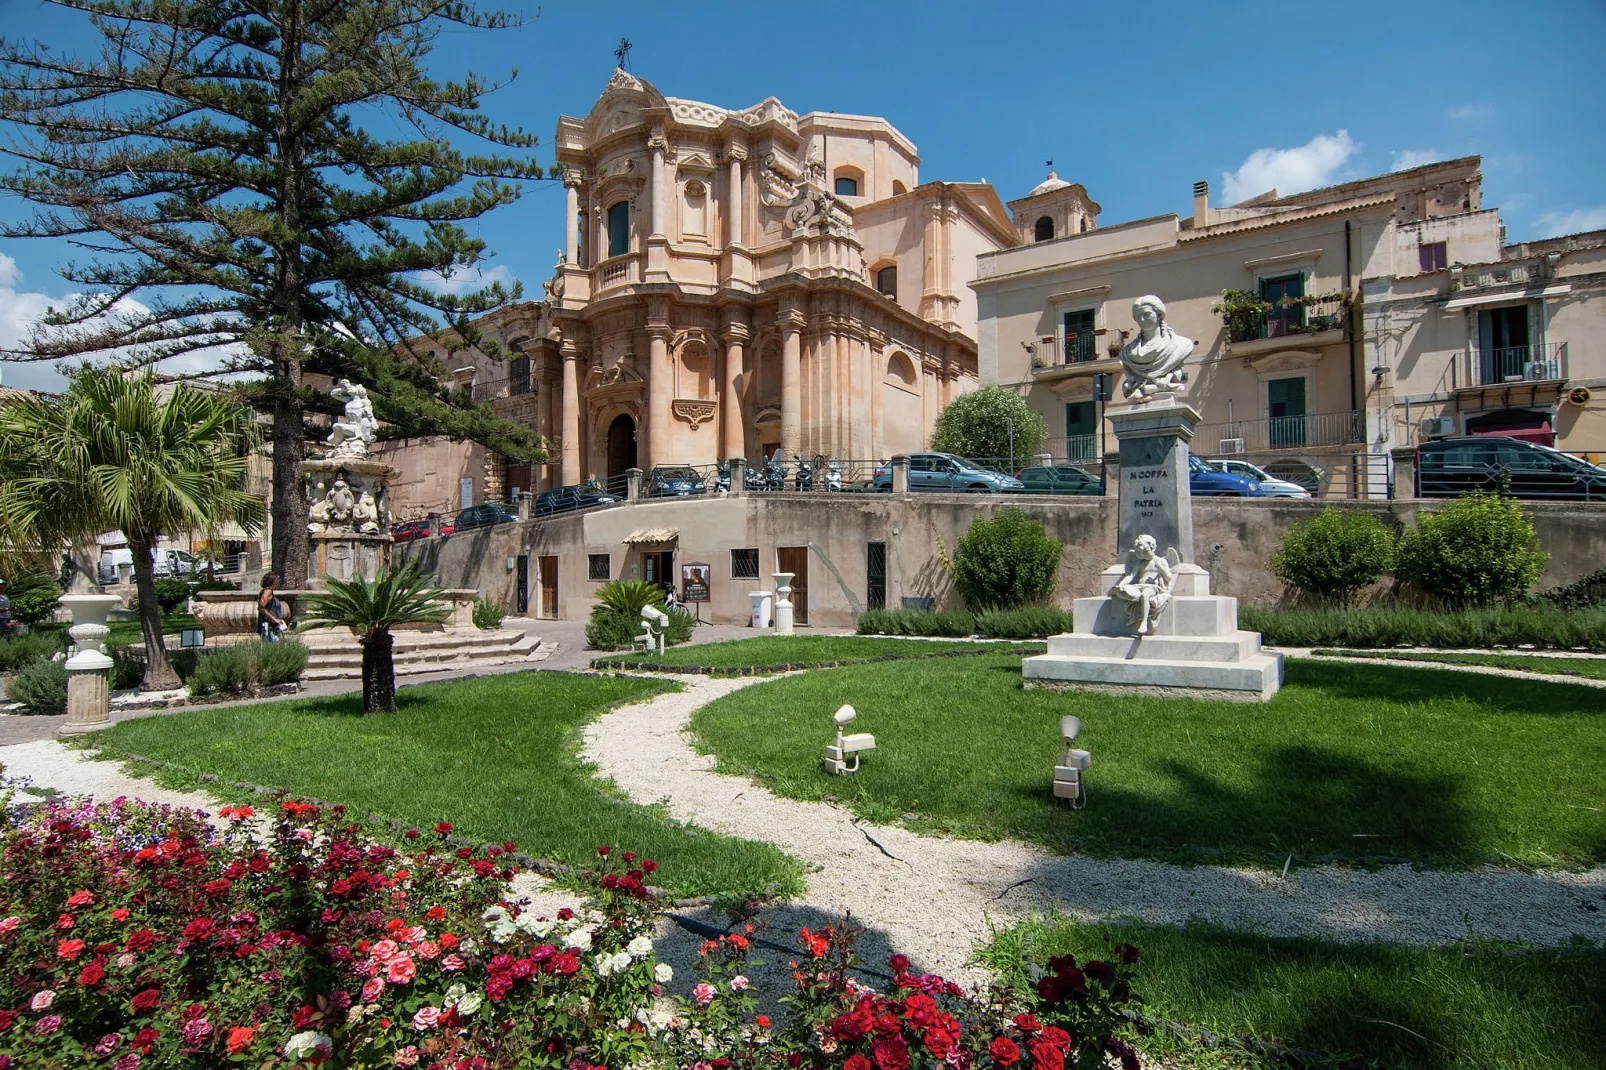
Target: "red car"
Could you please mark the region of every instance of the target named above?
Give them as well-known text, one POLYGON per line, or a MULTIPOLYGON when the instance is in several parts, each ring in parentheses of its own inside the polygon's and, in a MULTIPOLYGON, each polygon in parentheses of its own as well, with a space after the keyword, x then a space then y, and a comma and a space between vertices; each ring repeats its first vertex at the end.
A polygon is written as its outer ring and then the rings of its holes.
MULTIPOLYGON (((403 542, 429 537, 430 533, 430 521, 426 518, 408 521, 393 526, 391 532, 394 542, 403 542)), ((441 525, 440 534, 444 536, 453 533, 454 526, 451 520, 443 519, 441 525)))

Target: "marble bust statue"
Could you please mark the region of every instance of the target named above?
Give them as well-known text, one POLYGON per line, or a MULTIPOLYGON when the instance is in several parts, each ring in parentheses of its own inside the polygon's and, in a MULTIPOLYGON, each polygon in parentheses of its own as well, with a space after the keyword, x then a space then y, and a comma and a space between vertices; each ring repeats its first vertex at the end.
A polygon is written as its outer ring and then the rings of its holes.
POLYGON ((1138 635, 1148 635, 1161 611, 1170 600, 1171 589, 1175 580, 1176 562, 1170 559, 1175 553, 1174 549, 1164 558, 1157 553, 1158 544, 1152 536, 1143 533, 1137 537, 1130 553, 1126 571, 1109 593, 1115 600, 1128 603, 1130 619, 1138 635))
POLYGON ((1194 347, 1193 341, 1177 334, 1165 321, 1165 305, 1157 296, 1147 295, 1137 299, 1133 306, 1133 315, 1138 327, 1137 335, 1121 349, 1120 356, 1125 372, 1122 388, 1123 396, 1137 403, 1145 402, 1162 393, 1175 393, 1181 389, 1185 381, 1183 366, 1194 347))

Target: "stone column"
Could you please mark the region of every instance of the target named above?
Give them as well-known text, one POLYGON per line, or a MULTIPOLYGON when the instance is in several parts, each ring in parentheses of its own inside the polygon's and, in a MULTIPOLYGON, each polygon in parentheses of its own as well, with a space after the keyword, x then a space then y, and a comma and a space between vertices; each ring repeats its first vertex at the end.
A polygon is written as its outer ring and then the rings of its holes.
POLYGON ((904 495, 909 493, 909 472, 910 458, 906 455, 901 454, 893 457, 890 462, 891 470, 891 485, 892 493, 896 495, 904 495))
POLYGON ((1185 564, 1194 564, 1194 556, 1188 446, 1201 415, 1186 402, 1174 399, 1153 402, 1110 414, 1119 446, 1120 476, 1117 552, 1127 551, 1141 534, 1154 537, 1161 555, 1174 546, 1185 564))
POLYGON ((1412 446, 1394 448, 1390 450, 1393 462, 1393 479, 1390 485, 1390 498, 1395 499, 1411 499, 1417 497, 1416 488, 1416 448, 1412 446))
POLYGON ((578 266, 578 234, 579 216, 578 191, 580 176, 576 171, 566 171, 563 180, 566 195, 565 206, 565 237, 564 241, 565 261, 570 264, 578 266))
POLYGON ((869 373, 866 380, 866 388, 869 392, 870 420, 869 451, 871 459, 880 459, 883 452, 883 402, 885 367, 885 337, 878 333, 872 333, 869 343, 869 373))
POLYGON ((746 459, 740 455, 730 458, 729 462, 730 484, 729 493, 731 497, 745 497, 746 459))
POLYGON ((778 572, 771 574, 775 584, 774 622, 775 634, 786 635, 794 634, 794 606, 790 600, 791 584, 795 574, 787 572, 778 572))
POLYGON ((727 215, 727 244, 736 245, 745 245, 743 211, 744 195, 743 180, 743 163, 747 155, 745 150, 739 146, 732 146, 726 150, 729 163, 729 181, 727 215))
POLYGON ((563 367, 562 391, 561 452, 560 477, 561 485, 574 485, 580 482, 581 415, 578 374, 578 345, 571 340, 565 340, 561 347, 563 367))
POLYGON ((641 490, 643 471, 639 468, 631 468, 626 470, 626 502, 638 501, 641 496, 641 490))
POLYGON ((665 160, 667 142, 660 129, 654 132, 648 143, 651 153, 651 216, 649 237, 658 238, 667 237, 666 224, 668 196, 665 160))
POLYGON ((68 673, 67 722, 58 730, 58 735, 76 735, 104 728, 109 724, 109 672, 114 662, 102 651, 102 644, 109 633, 105 622, 110 609, 122 602, 116 595, 84 594, 63 596, 60 602, 72 612, 73 620, 69 633, 79 649, 64 665, 68 673))
POLYGON ((781 368, 781 450, 788 459, 801 452, 801 330, 805 322, 803 316, 793 308, 782 312, 780 320, 783 342, 781 368))
POLYGON ((727 325, 722 335, 725 342, 724 369, 720 403, 722 407, 722 448, 720 456, 727 460, 745 456, 745 427, 741 401, 740 379, 743 372, 745 343, 748 333, 745 324, 733 321, 727 325))
POLYGON ((649 324, 649 362, 648 393, 649 397, 648 426, 648 467, 672 463, 670 438, 671 432, 671 402, 674 391, 673 372, 669 362, 669 327, 667 323, 649 324))

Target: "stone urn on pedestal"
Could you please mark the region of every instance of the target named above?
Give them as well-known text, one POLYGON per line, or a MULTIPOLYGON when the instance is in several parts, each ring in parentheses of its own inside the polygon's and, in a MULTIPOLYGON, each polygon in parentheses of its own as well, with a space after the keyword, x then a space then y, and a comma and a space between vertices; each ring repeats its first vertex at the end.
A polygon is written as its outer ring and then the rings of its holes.
POLYGON ((795 574, 790 572, 776 572, 771 575, 775 583, 774 628, 776 634, 785 635, 794 634, 793 604, 790 598, 792 581, 795 574))
POLYGON ((104 594, 70 594, 62 597, 61 602, 72 614, 73 622, 68 631, 78 650, 66 660, 65 667, 68 673, 67 721, 58 731, 58 735, 77 735, 101 729, 109 725, 109 672, 114 662, 104 653, 103 644, 110 632, 106 622, 111 609, 122 604, 120 597, 104 594))
MULTIPOLYGON (((367 450, 378 424, 364 388, 341 379, 330 395, 345 402, 345 413, 326 440, 329 452, 322 458, 305 461, 301 466, 311 504, 308 527, 311 546, 307 584, 312 589, 322 588, 328 578, 347 580, 357 577, 372 580, 389 565, 391 545, 388 482, 399 473, 384 462, 372 459, 367 450)), ((298 578, 284 577, 287 584, 298 578)))

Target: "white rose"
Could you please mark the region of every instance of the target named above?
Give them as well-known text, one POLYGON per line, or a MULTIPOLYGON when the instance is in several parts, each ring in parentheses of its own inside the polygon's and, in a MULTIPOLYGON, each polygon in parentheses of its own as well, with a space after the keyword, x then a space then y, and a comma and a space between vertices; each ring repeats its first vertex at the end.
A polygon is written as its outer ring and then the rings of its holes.
POLYGON ((666 963, 658 963, 654 969, 654 977, 657 982, 661 984, 666 984, 672 981, 674 974, 672 967, 666 963))
POLYGON ((577 950, 589 950, 592 942, 592 933, 587 927, 570 932, 564 939, 565 946, 577 950))
POLYGON ((635 938, 630 941, 626 949, 631 957, 639 959, 649 956, 653 950, 653 945, 650 938, 643 935, 635 938))
POLYGON ((594 960, 594 968, 598 977, 606 977, 611 975, 614 971, 613 960, 613 956, 608 954, 598 954, 594 960))
POLYGON ((332 1049, 332 1040, 328 1035, 317 1031, 305 1031, 294 1035, 285 1043, 284 1053, 294 1059, 302 1059, 310 1057, 321 1052, 327 1055, 332 1049))

